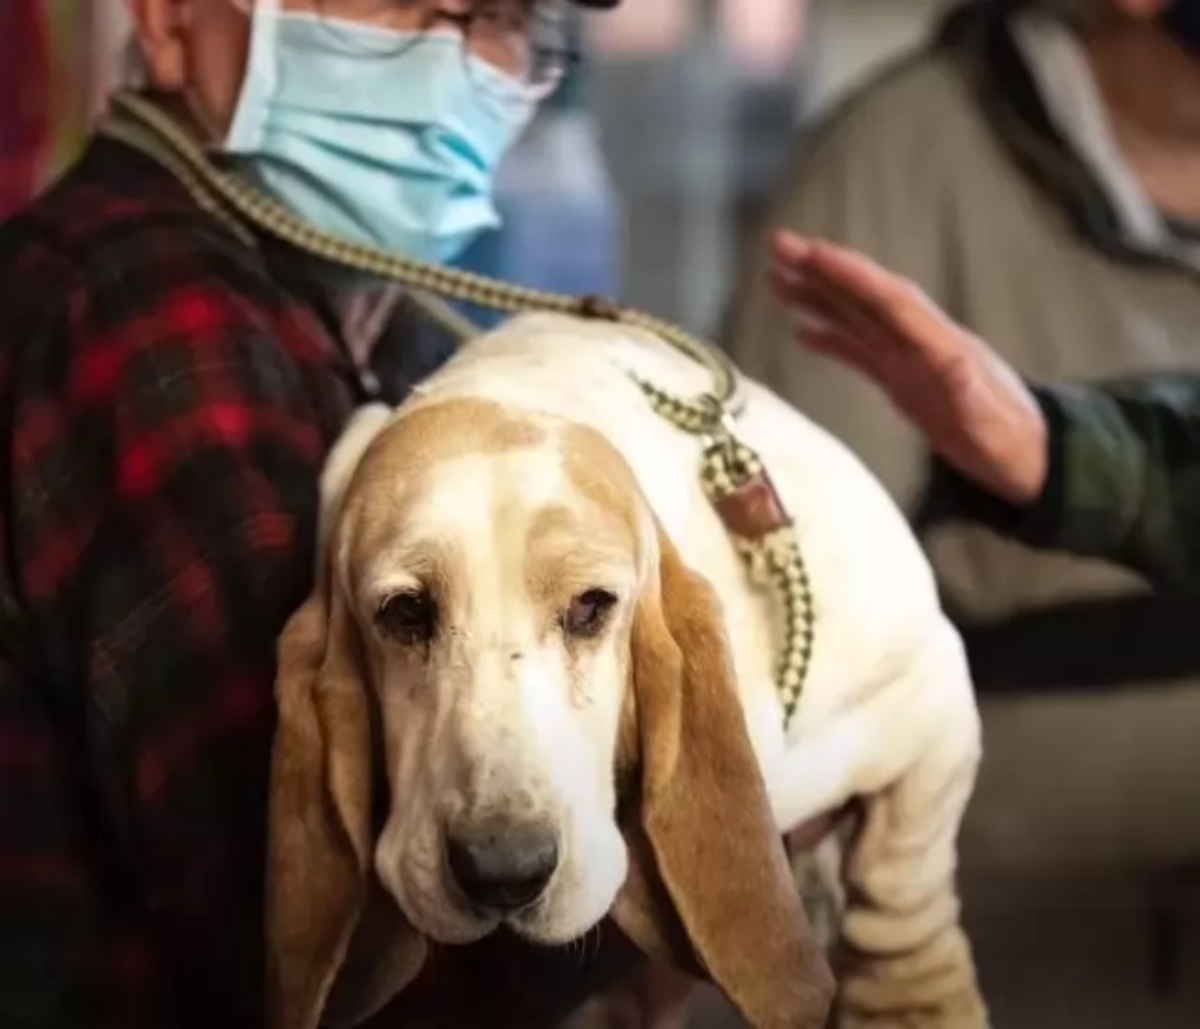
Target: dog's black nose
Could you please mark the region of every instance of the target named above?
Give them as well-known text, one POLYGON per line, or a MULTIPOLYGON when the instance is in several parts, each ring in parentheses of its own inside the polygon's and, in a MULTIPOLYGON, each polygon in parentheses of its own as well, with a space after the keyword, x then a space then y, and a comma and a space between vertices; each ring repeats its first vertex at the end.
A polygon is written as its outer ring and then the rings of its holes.
POLYGON ((456 883, 466 897, 481 908, 498 913, 510 913, 530 906, 544 894, 558 866, 559 856, 556 834, 544 824, 494 818, 455 827, 447 835, 447 854, 449 867, 456 883))

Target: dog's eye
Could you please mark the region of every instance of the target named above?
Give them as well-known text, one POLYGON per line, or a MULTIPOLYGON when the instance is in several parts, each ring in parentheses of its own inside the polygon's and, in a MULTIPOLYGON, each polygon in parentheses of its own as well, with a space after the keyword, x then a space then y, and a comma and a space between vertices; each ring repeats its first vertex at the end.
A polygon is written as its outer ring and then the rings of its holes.
POLYGON ((617 602, 617 597, 605 590, 593 589, 579 595, 573 599, 562 619, 563 628, 571 636, 587 638, 597 635, 605 627, 609 615, 617 602))
POLYGON ((437 619, 437 607, 432 597, 426 591, 412 591, 394 594, 383 601, 376 614, 376 623, 385 636, 401 644, 412 645, 429 642, 435 634, 437 619))

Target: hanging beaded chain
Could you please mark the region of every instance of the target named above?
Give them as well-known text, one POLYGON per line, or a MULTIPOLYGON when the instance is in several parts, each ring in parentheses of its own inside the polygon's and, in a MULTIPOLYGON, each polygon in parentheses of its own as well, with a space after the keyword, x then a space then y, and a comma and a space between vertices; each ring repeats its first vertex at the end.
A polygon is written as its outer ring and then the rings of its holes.
POLYGON ((689 400, 670 395, 653 384, 633 376, 655 412, 680 429, 704 439, 700 472, 704 491, 724 523, 753 580, 771 586, 782 608, 782 644, 776 670, 776 685, 784 712, 785 728, 790 724, 801 698, 812 657, 815 631, 815 609, 808 572, 796 536, 795 526, 785 512, 764 465, 756 452, 735 435, 732 415, 711 395, 689 400))

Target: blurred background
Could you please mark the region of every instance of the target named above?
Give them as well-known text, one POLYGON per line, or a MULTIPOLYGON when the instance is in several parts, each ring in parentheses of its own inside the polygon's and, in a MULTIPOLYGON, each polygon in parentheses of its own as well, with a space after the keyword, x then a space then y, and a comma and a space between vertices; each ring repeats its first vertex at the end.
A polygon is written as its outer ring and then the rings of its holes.
MULTIPOLYGON (((604 237, 583 275, 619 289, 630 302, 653 309, 698 331, 710 331, 727 291, 741 235, 763 202, 793 145, 793 130, 878 64, 923 34, 936 2, 924 0, 655 0, 589 21, 586 37, 587 61, 563 105, 547 111, 539 130, 512 159, 505 199, 523 215, 522 190, 529 177, 560 183, 571 215, 591 204, 592 227, 604 237), (663 126, 672 127, 670 145, 663 146, 663 126)), ((72 159, 117 73, 126 30, 122 0, 1 0, 0 5, 0 217, 14 209, 72 159)), ((525 241, 504 270, 517 277, 536 277, 536 240, 525 241)), ((471 264, 500 271, 497 241, 489 240, 467 259, 471 264)), ((561 206, 540 219, 553 223, 564 216, 561 206)), ((518 215, 515 230, 533 234, 518 215)))
MULTIPOLYGON (((802 174, 796 141, 844 97, 927 38, 944 4, 931 0, 630 0, 620 12, 589 21, 578 34, 586 59, 504 168, 498 193, 506 228, 479 241, 462 264, 530 284, 562 290, 613 293, 706 335, 718 332, 746 243, 784 176, 802 174)), ((1177 832, 1180 810, 1196 810, 1199 725, 1193 686, 1186 704, 1174 695, 994 697, 986 707, 992 762, 964 835, 963 872, 967 917, 999 1029, 1193 1029, 1200 1024, 1200 895, 1190 853, 1177 832), (1074 823, 1079 797, 1091 804, 1089 818, 1074 823)), ((117 73, 126 28, 116 0, 0 0, 0 220, 50 181, 78 150, 117 73)), ((698 1026, 734 1024, 714 999, 697 1016, 698 1026)), ((1097 370, 1085 363, 1068 370, 1073 375, 1097 370)))

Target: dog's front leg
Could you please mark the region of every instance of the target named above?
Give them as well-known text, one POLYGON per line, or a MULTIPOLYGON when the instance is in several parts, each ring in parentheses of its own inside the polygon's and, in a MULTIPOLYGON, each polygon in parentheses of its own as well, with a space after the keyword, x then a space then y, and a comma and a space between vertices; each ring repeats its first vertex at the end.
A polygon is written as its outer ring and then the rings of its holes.
POLYGON ((891 785, 866 799, 860 830, 848 849, 844 871, 849 898, 842 934, 839 975, 841 984, 836 1025, 841 1029, 984 1029, 989 1021, 979 992, 969 944, 961 928, 955 878, 958 834, 961 818, 973 789, 979 757, 979 728, 965 656, 958 635, 946 624, 940 627, 909 672, 932 686, 931 716, 922 735, 927 741, 912 765, 891 785))

